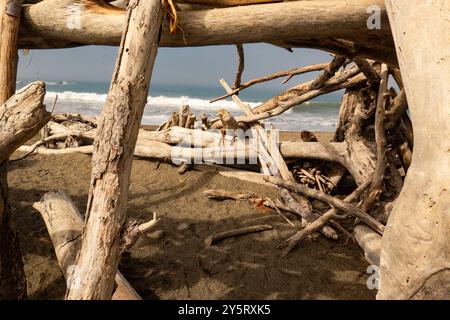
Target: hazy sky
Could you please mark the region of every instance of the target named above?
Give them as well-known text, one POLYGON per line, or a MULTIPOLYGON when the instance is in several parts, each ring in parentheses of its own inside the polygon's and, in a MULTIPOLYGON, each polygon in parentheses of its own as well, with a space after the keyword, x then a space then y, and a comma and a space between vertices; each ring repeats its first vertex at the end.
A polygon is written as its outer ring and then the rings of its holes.
MULTIPOLYGON (((46 50, 31 50, 27 57, 20 53, 18 80, 77 81, 110 81, 117 53, 117 47, 90 46, 70 49, 46 50)), ((217 85, 220 78, 225 78, 231 82, 234 78, 236 67, 236 51, 234 46, 217 46, 213 47, 183 48, 160 48, 158 54, 152 82, 160 84, 186 84, 206 86, 217 85)), ((246 56, 246 63, 244 75, 244 80, 285 69, 317 63, 327 62, 331 59, 329 54, 321 51, 305 49, 295 49, 293 53, 277 47, 263 44, 244 45, 246 56)), ((281 80, 266 85, 269 87, 276 88, 280 87, 281 80)), ((312 75, 304 77, 298 77, 298 80, 310 79, 312 75)))

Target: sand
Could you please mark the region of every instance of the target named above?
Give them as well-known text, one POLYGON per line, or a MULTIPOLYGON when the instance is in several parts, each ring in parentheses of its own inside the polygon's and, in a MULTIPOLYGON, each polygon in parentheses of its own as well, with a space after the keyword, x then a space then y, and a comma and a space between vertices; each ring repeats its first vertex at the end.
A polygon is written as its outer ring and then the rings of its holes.
MULTIPOLYGON (((374 299, 376 292, 366 287, 368 265, 358 247, 342 233, 339 241, 333 241, 317 235, 302 242, 301 247, 285 259, 275 247, 296 231, 271 210, 235 201, 218 202, 205 198, 203 190, 217 188, 234 191, 250 191, 275 198, 279 195, 278 190, 218 175, 216 166, 199 166, 183 175, 177 174, 177 168, 170 164, 147 160, 136 159, 133 164, 129 202, 129 215, 134 218, 150 220, 154 211, 162 218, 155 231, 162 230, 141 238, 132 249, 124 254, 119 268, 144 299, 374 299), (274 230, 226 240, 212 247, 205 247, 204 241, 210 234, 256 224, 271 224, 274 230)), ((79 154, 53 156, 35 155, 10 165, 9 180, 14 215, 23 251, 30 299, 62 299, 65 291, 64 279, 57 263, 52 244, 40 214, 31 207, 32 203, 39 200, 46 191, 62 189, 68 192, 82 212, 85 210, 90 173, 90 156, 79 154)))

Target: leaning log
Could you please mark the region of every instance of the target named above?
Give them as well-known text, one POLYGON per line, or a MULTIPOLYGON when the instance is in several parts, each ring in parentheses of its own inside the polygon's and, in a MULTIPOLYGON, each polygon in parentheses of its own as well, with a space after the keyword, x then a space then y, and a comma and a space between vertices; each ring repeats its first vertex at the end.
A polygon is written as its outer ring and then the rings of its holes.
POLYGON ((152 71, 158 48, 158 41, 163 13, 161 2, 157 0, 130 0, 126 23, 109 94, 99 120, 92 164, 91 184, 87 207, 86 220, 80 253, 77 263, 77 271, 80 277, 81 285, 71 282, 66 295, 66 299, 110 299, 113 292, 114 280, 124 245, 121 234, 125 226, 127 215, 127 204, 133 151, 136 144, 139 128, 147 98, 152 71))
MULTIPOLYGON (((57 259, 64 276, 66 279, 74 270, 70 269, 75 267, 76 258, 79 253, 81 245, 81 238, 84 221, 80 213, 68 194, 62 191, 50 192, 44 195, 40 201, 33 204, 33 206, 41 215, 45 223, 54 247, 57 259)), ((113 300, 142 300, 139 295, 118 270, 115 280, 117 286, 112 297, 113 300)))
MULTIPOLYGON (((29 131, 26 125, 39 124, 43 119, 38 116, 35 122, 30 117, 30 104, 24 105, 17 104, 12 100, 7 100, 14 94, 16 81, 18 54, 18 37, 20 22, 22 0, 0 0, 0 299, 22 299, 27 297, 26 280, 23 268, 22 256, 17 238, 12 216, 12 211, 8 198, 7 167, 8 157, 19 145, 24 143, 27 135, 36 129, 32 127, 29 131), (17 114, 21 115, 25 119, 20 119, 17 114), (21 130, 26 131, 21 135, 21 130)), ((41 100, 37 109, 43 109, 41 100)), ((34 92, 34 97, 39 97, 39 93, 34 92)))
MULTIPOLYGON (((174 47, 220 45, 241 43, 274 42, 280 43, 287 42, 290 47, 315 47, 352 56, 360 54, 365 57, 395 65, 397 61, 383 0, 314 0, 250 5, 239 7, 186 11, 178 12, 179 27, 177 33, 171 34, 167 22, 163 25, 160 46, 174 47), (367 29, 367 22, 371 14, 366 10, 374 5, 380 9, 381 29, 367 29)), ((125 20, 124 11, 95 0, 45 0, 24 9, 20 41, 20 48, 56 48, 86 45, 118 45, 125 20), (74 27, 67 23, 73 4, 79 11, 81 28, 74 27), (52 11, 52 19, 48 18, 48 13, 52 11)))
POLYGON ((445 0, 436 1, 408 0, 386 0, 399 58, 400 66, 414 129, 414 150, 411 164, 401 193, 389 218, 382 242, 381 259, 381 285, 377 295, 377 299, 405 299, 422 298, 431 299, 448 298, 450 294, 450 189, 449 181, 450 169, 450 74, 450 53, 449 49, 450 37, 449 2, 445 0))

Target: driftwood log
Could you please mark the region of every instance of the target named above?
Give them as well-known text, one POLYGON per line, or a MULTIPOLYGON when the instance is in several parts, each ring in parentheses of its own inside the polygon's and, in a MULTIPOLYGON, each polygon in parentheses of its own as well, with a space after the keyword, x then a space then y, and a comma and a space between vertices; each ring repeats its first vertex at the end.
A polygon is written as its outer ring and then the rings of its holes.
MULTIPOLYGON (((326 50, 349 56, 359 55, 393 65, 397 65, 393 41, 383 0, 314 0, 250 5, 240 7, 182 11, 178 13, 179 27, 177 33, 171 34, 167 22, 163 25, 160 46, 198 46, 266 42, 288 47, 309 47, 326 50), (367 22, 371 15, 367 9, 376 5, 380 10, 379 15, 381 29, 367 29, 367 22), (339 23, 339 28, 329 27, 339 23)), ((36 4, 25 7, 21 27, 20 48, 58 48, 85 45, 118 45, 126 19, 124 11, 100 1, 88 0, 44 0, 36 4), (80 11, 83 28, 70 28, 67 23, 70 5, 77 5, 80 11), (53 19, 48 19, 48 12, 52 12, 53 19)))
MULTIPOLYGON (((73 269, 81 246, 81 238, 84 220, 80 213, 68 194, 62 191, 46 193, 39 202, 34 203, 33 207, 40 213, 45 223, 54 247, 58 262, 63 274, 66 279, 73 273, 73 269)), ((139 295, 118 270, 115 279, 117 286, 112 297, 113 300, 142 300, 139 295)))
POLYGON ((414 131, 414 150, 411 163, 404 186, 391 214, 382 240, 381 255, 381 285, 377 295, 379 299, 448 298, 450 294, 450 189, 449 181, 450 147, 450 68, 449 35, 450 23, 449 17, 450 1, 419 1, 386 0, 388 11, 399 57, 401 71, 406 92, 414 131))
POLYGON ((113 293, 115 275, 124 246, 121 234, 126 222, 128 193, 133 151, 136 144, 139 127, 146 102, 154 62, 157 53, 159 36, 163 14, 162 6, 159 0, 132 0, 129 4, 125 27, 109 94, 98 123, 97 136, 94 147, 91 181, 86 217, 86 224, 84 229, 80 254, 77 260, 77 271, 82 283, 69 282, 66 299, 110 299, 113 293))
POLYGON ((29 85, 21 90, 2 105, 0 107, 0 172, 1 176, 0 185, 0 258, 1 265, 0 272, 0 297, 15 299, 23 298, 26 294, 26 284, 22 267, 22 260, 16 236, 10 204, 8 198, 7 171, 7 162, 9 157, 18 147, 37 134, 49 119, 49 115, 45 109, 43 102, 45 94, 45 85, 41 82, 37 82, 29 85))
POLYGON ((45 91, 43 83, 33 84, 14 96, 16 80, 18 56, 18 36, 20 24, 22 0, 0 0, 0 299, 21 299, 26 298, 27 291, 26 280, 23 268, 22 256, 19 245, 13 219, 9 196, 7 177, 8 158, 15 149, 24 143, 38 132, 48 119, 43 102, 45 91))

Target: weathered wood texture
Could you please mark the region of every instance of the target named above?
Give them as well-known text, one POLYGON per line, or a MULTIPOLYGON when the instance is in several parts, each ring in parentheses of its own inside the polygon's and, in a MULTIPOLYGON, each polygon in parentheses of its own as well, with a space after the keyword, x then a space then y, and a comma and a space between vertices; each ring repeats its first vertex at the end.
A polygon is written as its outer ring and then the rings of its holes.
MULTIPOLYGON (((17 121, 17 120, 4 103, 14 94, 16 81, 18 36, 22 1, 18 0, 0 0, 0 246, 0 299, 22 299, 26 297, 26 281, 23 269, 22 257, 13 221, 12 212, 8 197, 7 170, 7 165, 8 159, 11 149, 15 146, 14 141, 15 139, 14 134, 16 129, 25 129, 22 127, 15 127, 13 121, 6 122, 11 117, 17 121)), ((17 110, 13 104, 12 110, 17 110)))
POLYGON ((98 137, 94 144, 94 150, 91 181, 86 217, 86 223, 83 233, 82 245, 77 265, 77 271, 80 277, 81 285, 69 286, 66 296, 67 299, 110 299, 113 292, 114 280, 124 244, 121 235, 127 219, 126 213, 132 157, 144 108, 146 103, 153 66, 158 47, 158 41, 163 13, 160 0, 132 0, 129 4, 126 27, 124 31, 110 90, 100 118, 97 130, 98 137))
POLYGON ((450 2, 445 0, 424 1, 420 0, 386 0, 387 6, 396 44, 402 76, 406 92, 414 130, 414 150, 412 160, 403 189, 389 218, 382 242, 381 259, 381 285, 377 299, 450 298, 450 280, 448 276, 450 267, 450 111, 450 24, 450 2))
POLYGON ((43 104, 45 93, 45 87, 43 82, 37 82, 27 86, 21 90, 0 107, 0 299, 21 299, 26 297, 26 279, 23 271, 22 258, 20 251, 13 220, 11 208, 8 199, 7 168, 8 158, 18 147, 37 134, 49 119, 49 115, 43 104))
MULTIPOLYGON (((383 0, 313 0, 251 5, 239 7, 188 11, 178 12, 179 26, 177 33, 170 34, 167 22, 164 23, 160 46, 176 47, 181 46, 198 46, 266 42, 295 47, 313 47, 352 56, 357 54, 396 65, 396 57, 383 0), (371 14, 366 11, 374 4, 380 8, 381 29, 367 29, 367 22, 371 14)), ((25 8, 23 18, 20 43, 20 48, 39 48, 68 47, 93 44, 104 45, 118 45, 125 20, 123 11, 92 0, 45 0, 39 3, 25 8), (81 28, 68 28, 67 19, 71 12, 69 8, 74 3, 78 5, 81 14, 80 18, 81 28), (49 12, 53 13, 49 20, 49 12)))
MULTIPOLYGON (((80 213, 68 194, 62 191, 46 193, 39 202, 34 203, 33 207, 39 211, 45 223, 54 247, 58 262, 65 278, 70 273, 71 268, 75 266, 76 259, 81 246, 81 238, 84 221, 80 213)), ((113 300, 140 300, 142 299, 118 270, 115 279, 117 286, 112 297, 113 300)))

